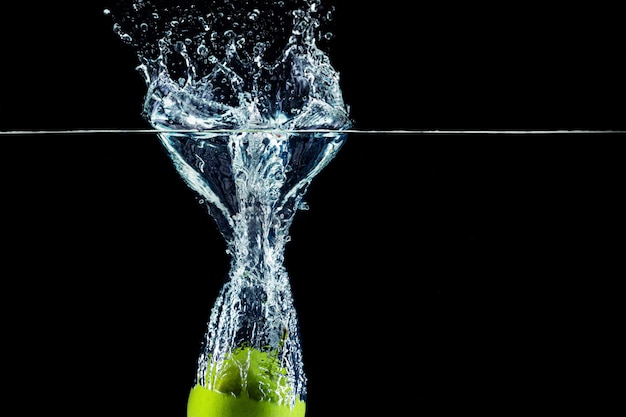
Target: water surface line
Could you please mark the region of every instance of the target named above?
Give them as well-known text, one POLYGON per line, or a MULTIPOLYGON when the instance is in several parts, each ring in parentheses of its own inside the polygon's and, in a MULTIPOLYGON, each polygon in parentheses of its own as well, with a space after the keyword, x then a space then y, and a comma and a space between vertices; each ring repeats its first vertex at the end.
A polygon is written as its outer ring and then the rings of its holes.
POLYGON ((341 134, 378 135, 578 135, 601 134, 626 134, 626 130, 561 129, 527 130, 501 130, 497 129, 475 130, 424 130, 402 129, 381 130, 351 129, 298 129, 294 130, 271 128, 247 128, 245 129, 208 129, 204 130, 176 129, 161 130, 157 129, 76 129, 54 130, 14 130, 0 131, 0 136, 61 135, 86 135, 109 134, 135 134, 140 135, 164 133, 173 134, 223 134, 256 133, 295 134, 341 134))

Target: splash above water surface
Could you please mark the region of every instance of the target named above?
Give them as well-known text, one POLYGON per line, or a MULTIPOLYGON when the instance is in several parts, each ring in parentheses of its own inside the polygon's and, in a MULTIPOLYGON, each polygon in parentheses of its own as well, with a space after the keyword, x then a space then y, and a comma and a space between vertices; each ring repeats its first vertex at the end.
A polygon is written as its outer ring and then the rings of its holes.
POLYGON ((111 12, 114 30, 124 42, 134 47, 137 52, 140 70, 148 87, 143 107, 144 116, 153 127, 160 129, 240 129, 266 127, 291 130, 304 129, 347 129, 352 125, 340 88, 339 74, 333 67, 328 56, 316 45, 333 35, 321 28, 332 19, 332 8, 327 9, 317 0, 259 1, 238 0, 176 3, 159 1, 137 0, 124 13, 111 12))

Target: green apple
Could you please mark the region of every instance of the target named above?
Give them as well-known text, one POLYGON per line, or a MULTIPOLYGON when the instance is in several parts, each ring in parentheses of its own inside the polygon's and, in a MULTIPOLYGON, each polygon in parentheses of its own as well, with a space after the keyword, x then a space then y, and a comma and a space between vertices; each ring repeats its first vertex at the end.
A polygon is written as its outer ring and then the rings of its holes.
POLYGON ((191 389, 187 406, 187 417, 303 417, 305 413, 305 402, 296 397, 296 404, 292 406, 289 400, 293 394, 293 388, 288 380, 286 369, 281 367, 275 353, 262 351, 251 347, 240 347, 233 351, 219 364, 213 363, 207 374, 207 380, 205 385, 198 383, 191 389))

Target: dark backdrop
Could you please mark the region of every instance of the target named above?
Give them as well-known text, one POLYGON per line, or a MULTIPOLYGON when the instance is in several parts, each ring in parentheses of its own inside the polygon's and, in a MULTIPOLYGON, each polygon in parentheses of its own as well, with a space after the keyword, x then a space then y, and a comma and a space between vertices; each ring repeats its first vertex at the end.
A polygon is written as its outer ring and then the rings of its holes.
MULTIPOLYGON (((586 408, 596 416, 617 392, 605 379, 613 372, 621 304, 616 285, 621 278, 623 134, 527 135, 353 135, 326 169, 313 182, 306 196, 311 210, 298 212, 285 256, 301 326, 306 371, 309 378, 308 417, 369 414, 435 416, 462 413, 500 414, 586 408)), ((177 175, 155 137, 148 135, 94 135, 2 136, 2 335, 6 406, 32 414, 183 416, 210 307, 229 267, 224 244, 213 223, 177 175)), ((329 57, 341 74, 344 94, 357 129, 624 129, 624 37, 617 7, 521 5, 481 6, 409 3, 393 0, 374 6, 337 4, 335 39, 328 46, 329 57)), ((133 51, 118 40, 102 10, 108 5, 101 1, 2 5, 0 124, 1 129, 147 128, 140 115, 144 89, 133 51)))

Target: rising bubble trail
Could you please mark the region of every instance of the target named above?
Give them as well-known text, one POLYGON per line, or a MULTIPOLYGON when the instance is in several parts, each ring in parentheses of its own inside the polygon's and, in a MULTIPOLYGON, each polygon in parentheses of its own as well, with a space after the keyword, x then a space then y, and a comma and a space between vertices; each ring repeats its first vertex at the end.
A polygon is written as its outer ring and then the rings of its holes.
POLYGON ((306 207, 303 197, 314 176, 328 164, 342 146, 351 123, 339 84, 339 75, 319 45, 333 35, 325 29, 332 20, 333 9, 316 0, 254 1, 236 0, 186 2, 137 0, 105 10, 111 15, 114 32, 137 52, 139 70, 147 86, 142 115, 157 133, 181 178, 194 190, 223 235, 231 261, 229 274, 213 305, 198 360, 198 367, 187 405, 187 417, 300 417, 305 415, 307 392, 298 322, 283 256, 290 226, 297 211, 306 207), (329 129, 331 133, 296 133, 316 129, 329 129), (183 130, 194 130, 198 133, 179 133, 183 130))

